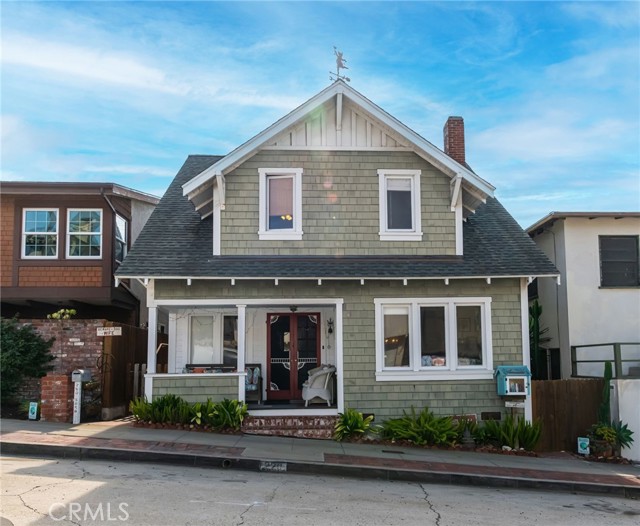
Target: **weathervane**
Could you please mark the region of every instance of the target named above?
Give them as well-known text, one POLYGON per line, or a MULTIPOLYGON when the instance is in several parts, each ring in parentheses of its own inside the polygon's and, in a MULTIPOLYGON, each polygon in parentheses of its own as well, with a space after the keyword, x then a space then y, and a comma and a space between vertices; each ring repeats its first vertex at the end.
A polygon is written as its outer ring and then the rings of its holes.
POLYGON ((350 83, 350 79, 345 75, 341 75, 340 72, 341 69, 350 69, 345 65, 347 60, 343 58, 343 53, 337 50, 336 46, 334 46, 334 53, 336 57, 336 67, 337 73, 330 72, 330 80, 334 81, 335 80, 344 80, 350 83))

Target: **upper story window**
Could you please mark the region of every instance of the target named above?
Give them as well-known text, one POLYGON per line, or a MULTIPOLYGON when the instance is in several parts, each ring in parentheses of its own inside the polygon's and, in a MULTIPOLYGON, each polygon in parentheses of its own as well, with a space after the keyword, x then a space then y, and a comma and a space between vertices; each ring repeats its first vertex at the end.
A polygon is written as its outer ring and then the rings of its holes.
POLYGON ((380 239, 384 241, 420 241, 422 237, 421 224, 420 170, 414 170, 378 169, 379 184, 380 239))
POLYGON ((303 235, 302 226, 302 169, 296 168, 260 168, 259 173, 259 197, 260 201, 259 236, 261 240, 273 239, 278 240, 301 240, 303 235))
POLYGON ((128 221, 119 215, 116 215, 115 245, 115 259, 117 263, 122 263, 127 254, 128 248, 128 221))
POLYGON ((58 209, 24 209, 23 214, 22 258, 56 258, 58 249, 58 209))
POLYGON ((102 254, 102 210, 98 209, 69 209, 67 213, 67 257, 72 258, 100 258, 102 254))
POLYGON ((600 265, 601 287, 635 287, 640 285, 639 270, 639 236, 599 236, 600 254, 600 265))
POLYGON ((423 379, 434 380, 491 378, 493 373, 490 298, 440 298, 388 299, 375 299, 377 333, 376 337, 377 357, 376 376, 378 380, 400 381, 404 380, 413 381, 423 379))

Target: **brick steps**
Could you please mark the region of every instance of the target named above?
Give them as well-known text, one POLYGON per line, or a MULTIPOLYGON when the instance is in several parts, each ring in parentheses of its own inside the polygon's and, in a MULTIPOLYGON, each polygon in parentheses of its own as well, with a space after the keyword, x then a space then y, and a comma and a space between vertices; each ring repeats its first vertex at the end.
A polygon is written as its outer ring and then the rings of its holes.
POLYGON ((249 434, 253 434, 303 438, 326 439, 331 439, 337 417, 333 416, 271 416, 267 417, 253 416, 249 416, 243 421, 242 431, 249 434))

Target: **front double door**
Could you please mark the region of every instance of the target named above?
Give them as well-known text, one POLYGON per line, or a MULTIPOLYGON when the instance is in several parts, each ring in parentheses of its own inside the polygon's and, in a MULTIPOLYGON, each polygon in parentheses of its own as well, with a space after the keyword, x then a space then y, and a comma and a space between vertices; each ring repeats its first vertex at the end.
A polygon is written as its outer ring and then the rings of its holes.
POLYGON ((272 400, 300 400, 302 396, 302 385, 308 376, 308 371, 320 365, 320 313, 269 313, 267 317, 268 366, 267 371, 267 399, 272 400))

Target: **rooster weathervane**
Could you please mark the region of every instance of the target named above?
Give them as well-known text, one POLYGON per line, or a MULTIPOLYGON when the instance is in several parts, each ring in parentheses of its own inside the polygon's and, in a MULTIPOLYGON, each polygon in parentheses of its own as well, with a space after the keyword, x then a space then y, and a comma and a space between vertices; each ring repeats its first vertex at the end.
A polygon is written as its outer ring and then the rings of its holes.
POLYGON ((335 80, 344 80, 350 83, 350 79, 345 75, 341 75, 340 72, 341 69, 350 69, 346 65, 346 59, 344 59, 342 52, 337 50, 336 46, 334 46, 334 53, 336 57, 336 73, 330 71, 330 80, 334 81, 335 80))

